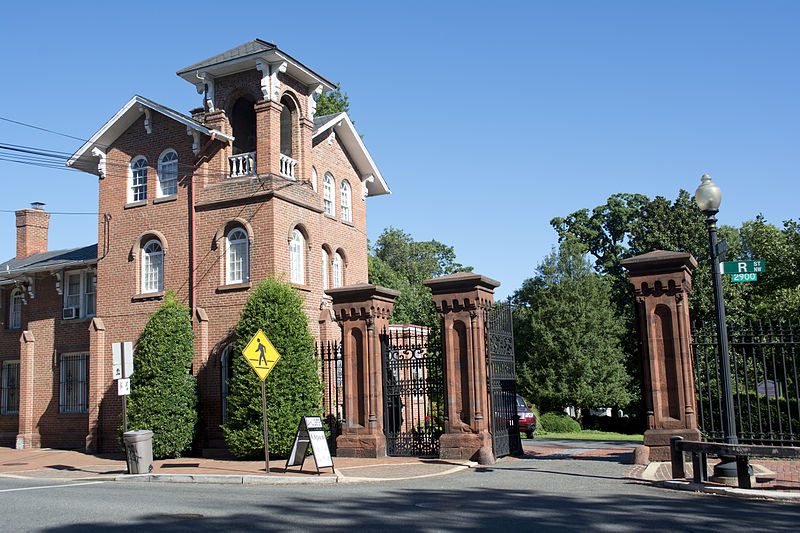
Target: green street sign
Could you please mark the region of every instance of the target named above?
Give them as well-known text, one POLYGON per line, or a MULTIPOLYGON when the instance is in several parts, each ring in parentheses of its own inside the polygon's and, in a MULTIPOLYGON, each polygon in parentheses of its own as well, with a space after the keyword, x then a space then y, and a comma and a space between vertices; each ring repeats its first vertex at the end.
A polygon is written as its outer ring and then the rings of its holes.
POLYGON ((720 263, 721 274, 757 273, 766 272, 766 265, 764 260, 743 260, 741 261, 732 261, 720 263))
POLYGON ((757 281, 757 273, 753 272, 754 273, 739 273, 731 274, 731 282, 746 282, 757 281))

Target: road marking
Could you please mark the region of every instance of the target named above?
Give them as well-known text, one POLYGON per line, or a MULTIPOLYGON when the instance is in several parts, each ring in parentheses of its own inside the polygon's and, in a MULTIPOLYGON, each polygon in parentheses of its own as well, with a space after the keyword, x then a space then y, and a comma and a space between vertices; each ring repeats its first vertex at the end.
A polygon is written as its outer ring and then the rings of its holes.
POLYGON ((56 485, 27 487, 8 489, 0 489, 0 492, 8 492, 30 490, 42 489, 57 488, 78 486, 98 484, 105 483, 102 481, 96 481, 94 482, 76 483, 56 485))

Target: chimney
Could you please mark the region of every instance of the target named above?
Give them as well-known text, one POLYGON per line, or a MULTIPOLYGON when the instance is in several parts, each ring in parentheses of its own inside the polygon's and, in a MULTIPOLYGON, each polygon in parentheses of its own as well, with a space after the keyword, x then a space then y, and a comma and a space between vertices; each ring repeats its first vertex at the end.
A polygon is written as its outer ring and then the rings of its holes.
POLYGON ((16 217, 17 239, 17 250, 16 257, 17 259, 26 257, 36 253, 47 251, 47 246, 49 222, 50 214, 45 212, 43 208, 45 204, 38 202, 31 203, 31 208, 24 209, 15 212, 16 217))

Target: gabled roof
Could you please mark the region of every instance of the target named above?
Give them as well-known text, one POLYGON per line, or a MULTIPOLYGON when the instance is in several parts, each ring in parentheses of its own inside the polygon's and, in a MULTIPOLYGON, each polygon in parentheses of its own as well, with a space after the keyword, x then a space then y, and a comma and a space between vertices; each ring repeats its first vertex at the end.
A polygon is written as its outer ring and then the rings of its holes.
POLYGON ((256 68, 256 60, 262 60, 268 63, 287 63, 287 74, 301 82, 307 85, 322 85, 323 92, 335 89, 335 84, 328 80, 277 48, 275 44, 264 41, 260 39, 256 39, 232 49, 177 71, 177 75, 196 86, 200 86, 204 81, 198 76, 204 71, 214 77, 221 77, 256 68))
POLYGON ((366 183, 368 197, 392 193, 361 139, 347 113, 341 113, 315 117, 313 136, 315 138, 333 130, 355 165, 361 181, 366 183))
POLYGON ((145 107, 184 125, 188 128, 210 137, 213 133, 219 139, 225 142, 232 142, 234 138, 216 130, 212 130, 192 118, 139 95, 135 95, 97 132, 71 156, 67 163, 68 166, 94 174, 99 175, 98 164, 98 157, 92 154, 93 148, 98 148, 103 151, 111 144, 141 116, 145 107))
POLYGON ((82 247, 36 253, 24 258, 15 258, 0 264, 0 283, 12 281, 14 277, 41 272, 50 272, 68 268, 76 268, 97 263, 97 244, 82 247))

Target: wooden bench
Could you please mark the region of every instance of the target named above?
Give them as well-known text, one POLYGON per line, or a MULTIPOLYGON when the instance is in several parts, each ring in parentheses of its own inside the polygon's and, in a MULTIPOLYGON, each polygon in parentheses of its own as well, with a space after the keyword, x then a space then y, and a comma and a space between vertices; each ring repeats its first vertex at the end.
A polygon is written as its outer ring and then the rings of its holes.
POLYGON ((696 484, 708 481, 707 462, 708 454, 720 456, 735 456, 737 465, 737 476, 739 488, 751 488, 751 484, 749 472, 749 457, 786 458, 800 458, 800 447, 788 447, 730 444, 694 441, 687 441, 679 436, 672 436, 670 440, 672 475, 675 479, 685 477, 684 460, 684 452, 692 453, 693 479, 696 484))

